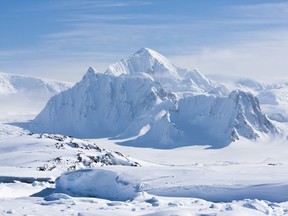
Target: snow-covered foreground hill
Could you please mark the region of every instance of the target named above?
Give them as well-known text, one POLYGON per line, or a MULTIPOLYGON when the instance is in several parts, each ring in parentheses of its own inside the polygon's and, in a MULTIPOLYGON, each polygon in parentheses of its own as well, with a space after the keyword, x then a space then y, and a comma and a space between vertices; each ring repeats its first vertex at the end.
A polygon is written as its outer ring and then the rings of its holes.
MULTIPOLYGON (((54 102, 62 107, 78 106, 86 109, 78 109, 82 118, 97 114, 96 121, 105 116, 110 122, 95 122, 85 126, 93 132, 94 127, 108 134, 128 129, 112 139, 105 137, 85 140, 57 134, 34 133, 11 124, 34 117, 43 108, 37 105, 37 100, 31 100, 23 110, 14 105, 14 97, 6 97, 5 105, 9 106, 9 112, 3 111, 0 115, 0 215, 169 215, 288 215, 288 165, 287 126, 285 121, 274 121, 267 118, 253 95, 249 93, 226 88, 196 72, 189 75, 191 83, 184 79, 182 71, 168 62, 161 56, 150 51, 159 61, 154 62, 144 58, 145 65, 138 63, 144 49, 134 55, 135 59, 127 58, 112 66, 102 75, 96 74, 91 68, 81 82, 60 96, 56 96, 62 103, 54 102), (150 139, 143 139, 144 135, 150 138, 161 136, 164 144, 170 138, 178 138, 165 135, 176 130, 175 126, 183 131, 185 119, 192 119, 187 127, 194 130, 199 123, 207 126, 210 121, 210 129, 216 127, 216 132, 197 133, 200 137, 216 134, 223 129, 223 122, 233 120, 239 123, 234 127, 239 139, 222 148, 209 148, 210 144, 175 146, 171 148, 149 148, 150 139), (104 95, 99 106, 103 112, 91 112, 97 109, 93 96, 104 92, 109 93, 104 95), (168 80, 152 73, 165 72, 163 65, 170 70, 168 80), (250 128, 250 133, 260 135, 256 140, 242 134, 250 128), (189 83, 186 87, 173 85, 175 93, 170 91, 171 76, 174 84, 189 83), (146 74, 122 74, 128 71, 148 70, 146 74), (78 94, 79 98, 65 97, 72 91, 78 94), (134 115, 138 116, 130 127, 126 126, 134 115), (139 146, 131 145, 133 138, 144 145, 139 146), (146 67, 149 61, 155 70, 146 67), (275 136, 271 136, 272 130, 277 129, 275 136), (110 95, 114 97, 113 104, 109 99, 110 95), (141 96, 131 93, 139 91, 141 96), (133 116, 129 115, 130 110, 134 111, 133 116), (128 86, 131 92, 124 91, 128 86), (120 111, 127 115, 119 116, 120 111), (190 106, 189 112, 184 111, 190 106), (147 111, 151 115, 147 118, 147 111)), ((80 130, 84 123, 80 121, 76 124, 72 118, 78 118, 66 108, 57 118, 70 114, 72 124, 80 130)), ((285 101, 285 94, 279 95, 275 87, 272 94, 285 101)), ((249 91, 257 95, 262 93, 249 87, 249 91)), ((242 83, 241 89, 246 90, 242 83)), ((25 93, 21 100, 25 100, 25 93)), ((285 103, 281 103, 285 109, 285 103)))

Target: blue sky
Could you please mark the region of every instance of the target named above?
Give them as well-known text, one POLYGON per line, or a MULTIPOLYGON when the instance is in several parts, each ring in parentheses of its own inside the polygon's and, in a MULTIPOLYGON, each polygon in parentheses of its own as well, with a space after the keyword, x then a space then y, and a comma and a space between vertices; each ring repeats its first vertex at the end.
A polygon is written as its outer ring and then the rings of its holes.
POLYGON ((93 66, 96 70, 104 71, 109 64, 132 54, 142 47, 148 47, 157 51, 169 58, 177 66, 188 68, 198 68, 203 74, 216 74, 246 76, 263 80, 279 79, 288 78, 288 63, 286 59, 288 55, 288 1, 239 0, 120 0, 11 0, 0 0, 0 71, 11 73, 23 74, 72 81, 79 81, 89 66, 93 66))

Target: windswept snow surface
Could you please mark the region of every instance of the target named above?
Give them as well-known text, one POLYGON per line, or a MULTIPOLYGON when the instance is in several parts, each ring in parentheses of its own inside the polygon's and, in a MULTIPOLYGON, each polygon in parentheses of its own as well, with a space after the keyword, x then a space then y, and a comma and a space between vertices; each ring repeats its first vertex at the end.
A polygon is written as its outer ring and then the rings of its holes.
POLYGON ((43 110, 32 122, 30 129, 34 132, 42 132, 59 133, 87 138, 111 137, 124 140, 119 142, 124 145, 160 148, 172 148, 190 145, 209 145, 213 148, 223 147, 242 137, 253 140, 269 134, 273 135, 279 132, 260 109, 258 99, 250 93, 237 90, 230 93, 225 88, 196 71, 189 71, 177 68, 163 56, 147 48, 143 48, 130 57, 110 66, 104 74, 97 72, 90 67, 83 79, 72 88, 52 98, 43 110))
MULTIPOLYGON (((115 145, 111 140, 96 140, 99 144, 139 156, 143 159, 150 161, 150 163, 144 162, 142 167, 120 166, 110 166, 66 172, 61 175, 56 181, 56 186, 50 183, 35 181, 31 184, 23 183, 12 183, 0 184, 0 189, 2 197, 0 201, 0 215, 7 215, 11 213, 18 215, 28 214, 45 215, 53 214, 58 215, 68 214, 73 215, 201 215, 284 215, 288 212, 287 193, 287 148, 284 142, 252 143, 248 141, 243 143, 237 142, 224 149, 208 149, 192 147, 188 147, 171 150, 141 149, 115 145), (161 165, 162 161, 166 165, 161 165)), ((49 171, 33 171, 25 169, 26 175, 45 176, 54 175, 49 171)), ((13 176, 13 169, 14 165, 9 168, 9 174, 13 176)), ((18 168, 16 173, 24 175, 23 171, 18 168)), ((10 164, 7 160, 6 165, 10 164)))

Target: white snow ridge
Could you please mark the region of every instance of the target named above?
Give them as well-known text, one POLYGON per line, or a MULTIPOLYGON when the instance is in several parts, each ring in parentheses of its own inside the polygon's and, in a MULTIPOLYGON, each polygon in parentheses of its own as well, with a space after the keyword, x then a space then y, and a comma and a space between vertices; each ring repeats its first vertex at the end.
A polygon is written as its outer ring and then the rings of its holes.
POLYGON ((84 138, 93 138, 108 137, 122 139, 121 144, 126 145, 160 148, 171 148, 190 145, 210 145, 213 149, 225 146, 233 141, 242 137, 253 140, 269 133, 273 134, 277 133, 277 129, 260 109, 258 99, 251 94, 238 90, 229 93, 225 87, 209 79, 197 71, 190 71, 176 67, 166 58, 160 54, 147 48, 143 48, 131 56, 109 66, 105 73, 99 73, 90 67, 83 79, 72 88, 52 97, 44 109, 32 122, 30 126, 33 132, 42 132, 57 133, 84 138))

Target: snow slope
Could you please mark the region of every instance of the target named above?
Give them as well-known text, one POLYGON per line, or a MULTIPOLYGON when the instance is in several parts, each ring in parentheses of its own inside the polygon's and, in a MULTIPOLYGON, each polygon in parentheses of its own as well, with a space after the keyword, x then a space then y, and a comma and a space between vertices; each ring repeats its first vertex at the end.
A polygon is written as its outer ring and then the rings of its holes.
POLYGON ((83 79, 72 88, 52 98, 43 110, 32 122, 30 129, 34 132, 60 133, 80 137, 91 138, 108 137, 125 139, 121 143, 125 145, 160 148, 171 148, 188 145, 209 145, 215 148, 226 146, 233 141, 242 137, 254 140, 265 134, 277 134, 277 129, 264 114, 260 108, 258 99, 251 94, 240 91, 225 92, 225 88, 195 71, 185 71, 176 67, 160 54, 145 47, 133 55, 110 66, 104 74, 97 72, 90 67, 83 79), (187 80, 191 81, 189 85, 183 85, 187 80))

